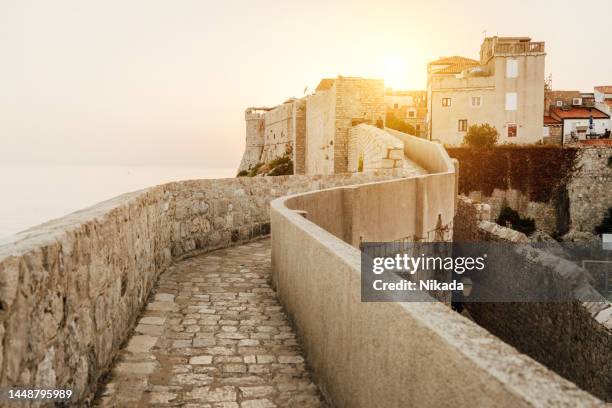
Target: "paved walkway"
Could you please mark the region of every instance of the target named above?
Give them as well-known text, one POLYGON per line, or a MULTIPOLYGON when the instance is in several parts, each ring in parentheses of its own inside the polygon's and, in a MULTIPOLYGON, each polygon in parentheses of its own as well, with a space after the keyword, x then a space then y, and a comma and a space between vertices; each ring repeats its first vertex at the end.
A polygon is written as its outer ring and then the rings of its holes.
POLYGON ((318 390, 310 379, 303 360, 300 347, 274 292, 270 286, 270 242, 266 239, 238 247, 225 249, 178 262, 160 277, 154 300, 149 303, 139 321, 134 334, 120 354, 109 381, 96 402, 97 406, 108 407, 169 406, 215 408, 323 407, 318 390))

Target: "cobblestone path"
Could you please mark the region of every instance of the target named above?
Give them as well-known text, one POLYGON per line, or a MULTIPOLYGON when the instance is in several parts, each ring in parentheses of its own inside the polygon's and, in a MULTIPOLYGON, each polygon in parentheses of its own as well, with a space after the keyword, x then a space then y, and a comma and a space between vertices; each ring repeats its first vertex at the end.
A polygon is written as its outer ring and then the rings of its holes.
POLYGON ((322 407, 320 396, 306 369, 299 344, 269 283, 270 273, 270 242, 266 239, 237 247, 220 250, 178 262, 161 276, 154 297, 140 318, 134 334, 120 354, 107 385, 101 385, 102 391, 95 406, 108 407, 168 406, 214 408, 322 407))

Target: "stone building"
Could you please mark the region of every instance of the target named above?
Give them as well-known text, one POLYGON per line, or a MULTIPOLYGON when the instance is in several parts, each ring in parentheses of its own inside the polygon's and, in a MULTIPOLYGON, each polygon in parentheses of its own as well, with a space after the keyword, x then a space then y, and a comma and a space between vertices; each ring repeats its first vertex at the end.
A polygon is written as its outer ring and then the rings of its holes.
POLYGON ((273 108, 251 107, 245 111, 246 129, 246 147, 239 170, 249 170, 259 163, 268 163, 276 158, 290 155, 294 164, 294 174, 330 174, 346 172, 348 167, 348 140, 349 130, 352 126, 363 123, 374 124, 384 122, 385 114, 385 95, 383 80, 340 76, 337 78, 323 79, 312 94, 300 99, 289 99, 282 104, 273 108))
POLYGON ((246 130, 246 145, 239 171, 249 170, 259 163, 267 163, 277 158, 290 155, 294 164, 294 170, 296 174, 303 174, 304 168, 305 112, 305 100, 292 98, 273 108, 263 107, 248 107, 245 112, 246 130))
POLYGON ((400 119, 414 127, 414 136, 425 137, 427 133, 426 123, 427 115, 427 91, 403 91, 387 88, 385 94, 385 101, 387 114, 392 113, 396 118, 400 119))
POLYGON ((542 140, 542 120, 544 109, 544 67, 545 59, 544 42, 532 42, 530 37, 486 37, 481 46, 479 61, 458 56, 436 60, 428 64, 427 100, 428 104, 428 135, 430 139, 439 141, 448 145, 460 145, 470 125, 487 123, 496 127, 500 134, 500 143, 534 143, 542 140))

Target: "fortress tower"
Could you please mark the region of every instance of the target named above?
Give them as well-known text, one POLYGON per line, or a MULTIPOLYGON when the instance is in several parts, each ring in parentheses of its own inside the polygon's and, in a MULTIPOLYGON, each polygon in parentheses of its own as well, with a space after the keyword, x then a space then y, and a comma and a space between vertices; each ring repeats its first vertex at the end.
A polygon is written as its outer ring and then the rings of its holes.
POLYGON ((269 110, 269 108, 258 108, 250 107, 245 110, 246 134, 246 141, 244 154, 240 164, 239 171, 247 170, 248 171, 251 167, 260 162, 264 144, 265 121, 263 112, 269 110))

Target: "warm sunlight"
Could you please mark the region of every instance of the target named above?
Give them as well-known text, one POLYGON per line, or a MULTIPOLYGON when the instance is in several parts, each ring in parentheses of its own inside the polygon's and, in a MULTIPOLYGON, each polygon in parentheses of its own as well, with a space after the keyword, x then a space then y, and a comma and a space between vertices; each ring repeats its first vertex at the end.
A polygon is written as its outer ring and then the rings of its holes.
POLYGON ((391 87, 395 89, 406 89, 410 88, 411 84, 410 78, 413 70, 413 67, 409 64, 408 56, 402 55, 387 55, 381 59, 381 66, 380 70, 382 78, 385 80, 385 84, 387 87, 391 87))

